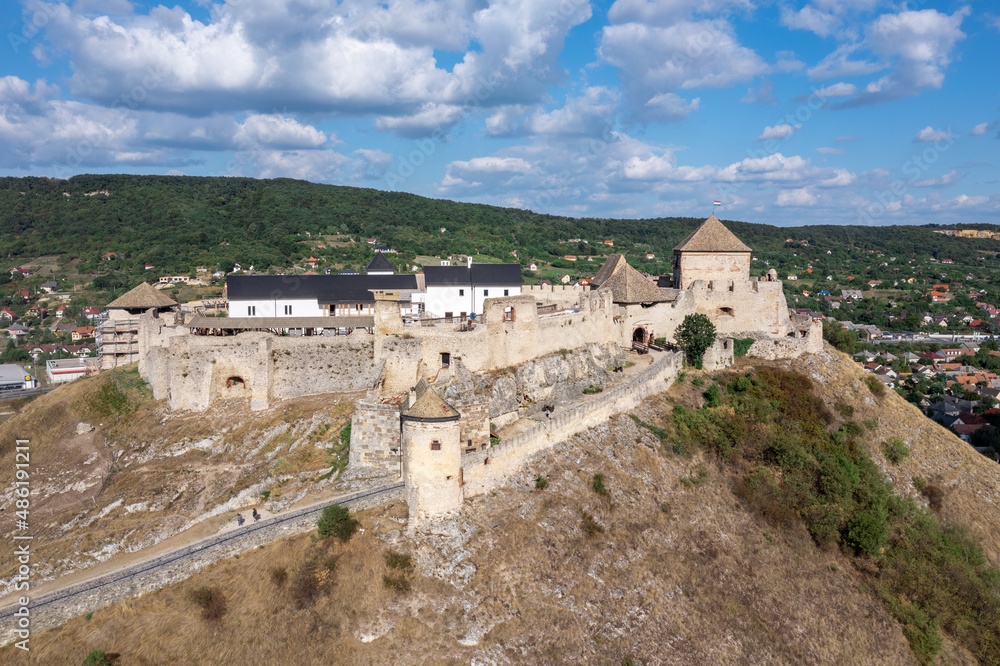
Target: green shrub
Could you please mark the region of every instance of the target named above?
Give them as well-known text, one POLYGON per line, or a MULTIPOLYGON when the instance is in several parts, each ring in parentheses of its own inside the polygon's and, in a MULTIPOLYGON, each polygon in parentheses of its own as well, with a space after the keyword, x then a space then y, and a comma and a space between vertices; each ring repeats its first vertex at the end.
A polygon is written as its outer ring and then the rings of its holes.
POLYGON ((851 405, 841 402, 836 402, 834 406, 836 410, 845 418, 849 418, 854 415, 855 408, 851 405))
POLYGON ((593 476, 592 485, 593 490, 600 495, 608 497, 609 493, 605 485, 605 478, 603 474, 598 473, 593 476))
POLYGON ((410 582, 405 576, 390 576, 386 574, 382 579, 385 587, 400 593, 408 591, 412 588, 410 582))
POLYGON ((324 538, 334 536, 344 542, 348 541, 358 528, 360 523, 351 517, 348 508, 335 504, 325 508, 317 524, 319 537, 324 538))
POLYGON ((581 392, 584 394, 594 394, 602 392, 604 389, 601 387, 592 384, 586 388, 581 392))
POLYGON ((352 422, 348 421, 341 430, 339 434, 339 438, 340 442, 343 447, 349 447, 351 438, 351 423, 352 422))
POLYGON ((540 474, 536 476, 534 488, 538 490, 543 490, 548 487, 548 480, 540 474))
POLYGON ((867 418, 869 419, 864 419, 863 424, 869 431, 874 431, 878 426, 878 422, 872 418, 867 418))
POLYGON ((855 438, 861 436, 864 432, 863 426, 855 421, 849 420, 842 424, 840 430, 844 432, 849 438, 855 438))
POLYGON ((413 564, 411 555, 390 550, 385 555, 385 559, 386 565, 390 568, 408 571, 413 569, 413 564))
POLYGON ((874 556, 879 555, 888 540, 890 529, 886 511, 873 507, 855 513, 847 520, 845 539, 847 545, 853 548, 856 552, 874 556))
POLYGON ((905 442, 898 437, 889 437, 883 444, 883 452, 887 460, 895 465, 899 464, 909 456, 909 449, 905 442))
POLYGON ((225 596, 220 588, 214 587, 201 586, 194 589, 189 592, 189 599, 202 608, 202 618, 209 621, 215 621, 220 620, 227 610, 227 604, 225 596))
POLYGON ((82 666, 112 666, 116 662, 119 655, 116 653, 106 653, 101 650, 94 650, 88 654, 82 662, 82 666))
POLYGON ((927 485, 927 481, 921 475, 917 475, 912 478, 912 483, 914 487, 918 492, 923 493, 927 485))
POLYGON ((863 382, 874 396, 879 397, 883 396, 886 392, 886 387, 878 378, 871 374, 866 374, 863 379, 863 382))
POLYGON ((699 387, 703 386, 704 382, 701 378, 696 377, 693 381, 692 379, 692 385, 699 387))
POLYGON ((734 351, 735 357, 743 357, 747 355, 750 349, 756 340, 753 338, 734 338, 734 351))
POLYGON ((720 406, 721 402, 720 397, 720 390, 718 384, 713 384, 703 394, 706 401, 706 407, 713 408, 720 406))

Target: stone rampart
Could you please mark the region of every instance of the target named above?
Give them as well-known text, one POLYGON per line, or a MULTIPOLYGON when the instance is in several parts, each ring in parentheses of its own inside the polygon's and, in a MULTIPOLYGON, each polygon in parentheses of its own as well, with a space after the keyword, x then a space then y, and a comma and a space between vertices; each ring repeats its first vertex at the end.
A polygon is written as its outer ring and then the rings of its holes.
POLYGON ((549 420, 489 448, 463 455, 462 464, 465 496, 469 497, 485 493, 504 484, 511 475, 517 472, 537 453, 586 429, 607 421, 611 416, 633 409, 646 397, 666 390, 680 371, 683 355, 679 352, 667 354, 620 386, 606 390, 595 398, 581 405, 553 414, 549 420))
POLYGON ((349 457, 349 468, 354 469, 362 469, 385 472, 400 472, 400 409, 398 405, 384 404, 369 400, 357 400, 351 420, 351 437, 349 457))
POLYGON ((575 307, 579 302, 582 295, 590 291, 590 287, 573 285, 563 285, 528 285, 522 286, 521 293, 530 295, 537 299, 545 303, 553 303, 565 307, 575 307))

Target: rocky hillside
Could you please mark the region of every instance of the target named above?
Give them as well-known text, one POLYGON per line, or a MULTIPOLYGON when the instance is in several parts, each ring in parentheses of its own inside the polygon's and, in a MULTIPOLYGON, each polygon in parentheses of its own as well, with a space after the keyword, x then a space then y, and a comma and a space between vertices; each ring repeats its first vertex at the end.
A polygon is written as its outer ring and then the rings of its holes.
MULTIPOLYGON (((651 397, 632 415, 617 417, 542 455, 508 487, 467 502, 460 514, 419 536, 405 534, 405 505, 397 504, 361 514, 363 531, 346 543, 303 535, 255 549, 160 592, 94 613, 32 638, 33 658, 48 663, 77 663, 94 649, 120 655, 116 664, 175 663, 594 663, 627 664, 753 663, 952 664, 997 663, 998 594, 1000 469, 892 394, 870 387, 847 358, 831 351, 792 363, 745 364, 713 377, 689 375, 665 394, 651 397)), ((21 657, 8 648, 3 658, 16 663, 21 657)))
MULTIPOLYGON (((38 583, 104 562, 111 557, 147 548, 195 525, 201 535, 215 532, 238 508, 255 503, 272 511, 282 510, 305 496, 351 485, 339 475, 346 466, 346 448, 338 437, 353 408, 353 395, 317 396, 290 401, 263 413, 250 413, 247 404, 221 404, 203 414, 170 414, 163 401, 155 401, 133 367, 126 372, 117 371, 75 381, 30 402, 0 427, 0 507, 0 531, 7 533, 14 530, 14 438, 29 439, 31 503, 28 533, 34 536, 34 581, 38 583)), ((0 562, 0 580, 9 581, 17 563, 11 559, 0 562)), ((0 595, 8 593, 11 584, 7 582, 0 595)))

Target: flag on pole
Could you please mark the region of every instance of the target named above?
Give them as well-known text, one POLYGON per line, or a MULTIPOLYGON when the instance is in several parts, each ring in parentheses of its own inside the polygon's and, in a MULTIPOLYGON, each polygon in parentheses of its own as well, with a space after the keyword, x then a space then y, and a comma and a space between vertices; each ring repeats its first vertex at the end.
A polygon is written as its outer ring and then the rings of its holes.
POLYGON ((722 204, 723 203, 719 200, 714 200, 714 206, 721 206, 722 204))

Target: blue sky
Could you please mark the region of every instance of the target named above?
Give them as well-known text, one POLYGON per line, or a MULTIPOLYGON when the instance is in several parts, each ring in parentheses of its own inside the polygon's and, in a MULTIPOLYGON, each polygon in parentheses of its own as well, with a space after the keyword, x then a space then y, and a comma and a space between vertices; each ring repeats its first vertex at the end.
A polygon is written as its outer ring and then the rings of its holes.
POLYGON ((767 1, 741 0, 453 0, 431 1, 238 0, 167 5, 121 0, 83 0, 69 4, 29 0, 0 7, 4 39, 0 76, 0 174, 66 177, 93 172, 281 177, 392 190, 576 216, 615 217, 706 216, 718 198, 722 217, 782 225, 1000 222, 1000 9, 987 0, 961 2, 854 0, 767 1))

